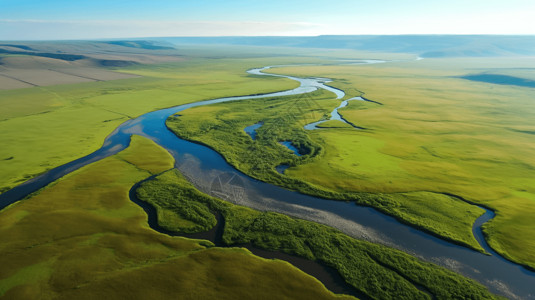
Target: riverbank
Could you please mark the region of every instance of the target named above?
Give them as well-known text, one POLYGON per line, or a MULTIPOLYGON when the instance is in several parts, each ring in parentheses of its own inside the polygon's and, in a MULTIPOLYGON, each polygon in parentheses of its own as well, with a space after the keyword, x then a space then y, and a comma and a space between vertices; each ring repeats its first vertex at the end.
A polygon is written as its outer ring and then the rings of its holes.
POLYGON ((253 246, 273 251, 280 251, 310 259, 320 261, 337 269, 345 280, 359 291, 356 295, 364 299, 370 298, 387 299, 394 297, 398 299, 409 299, 426 298, 430 294, 438 299, 448 299, 467 292, 473 297, 479 298, 493 297, 473 281, 462 279, 456 274, 419 261, 399 251, 350 238, 337 231, 325 226, 302 220, 294 219, 276 213, 260 212, 238 206, 210 197, 199 192, 177 171, 170 171, 142 183, 136 191, 137 197, 149 203, 161 203, 156 207, 161 207, 162 203, 174 209, 167 214, 159 214, 158 224, 167 224, 172 223, 176 226, 183 221, 205 223, 203 217, 195 212, 201 207, 205 210, 213 210, 224 216, 224 222, 219 222, 223 226, 222 241, 224 245, 245 244, 252 243, 253 246), (172 203, 183 203, 177 206, 172 203))

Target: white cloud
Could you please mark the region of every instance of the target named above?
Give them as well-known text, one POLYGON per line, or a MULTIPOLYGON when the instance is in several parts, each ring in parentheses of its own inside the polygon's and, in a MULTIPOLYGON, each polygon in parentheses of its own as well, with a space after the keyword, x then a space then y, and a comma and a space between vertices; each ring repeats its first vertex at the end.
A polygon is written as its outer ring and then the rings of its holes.
POLYGON ((354 20, 347 20, 337 23, 331 22, 323 29, 328 32, 336 32, 336 34, 522 34, 531 35, 535 34, 535 10, 527 10, 525 11, 512 11, 490 12, 473 13, 473 11, 446 12, 442 13, 437 11, 428 14, 418 13, 410 14, 370 15, 364 15, 354 20))
POLYGON ((322 25, 302 22, 237 22, 187 21, 148 21, 128 20, 124 21, 114 20, 13 20, 5 19, 0 21, 0 40, 69 39, 127 38, 132 37, 179 36, 228 36, 232 35, 251 36, 278 35, 314 35, 322 25))

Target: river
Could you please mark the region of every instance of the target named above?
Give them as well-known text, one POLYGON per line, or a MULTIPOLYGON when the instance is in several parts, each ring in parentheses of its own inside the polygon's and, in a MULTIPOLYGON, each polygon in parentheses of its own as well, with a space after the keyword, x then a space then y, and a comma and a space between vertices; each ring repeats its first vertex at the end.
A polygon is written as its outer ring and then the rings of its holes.
POLYGON ((489 210, 474 224, 474 233, 481 244, 491 255, 485 255, 467 248, 450 243, 399 222, 393 218, 379 212, 372 208, 359 206, 348 202, 332 201, 301 194, 250 178, 229 165, 220 154, 207 147, 181 139, 167 129, 165 122, 169 116, 189 108, 223 102, 268 97, 277 97, 307 93, 320 89, 331 90, 339 100, 345 96, 342 91, 326 85, 329 80, 324 78, 301 78, 277 74, 269 74, 262 72, 273 67, 265 67, 249 70, 248 74, 282 77, 298 81, 300 86, 292 90, 259 95, 228 97, 192 103, 151 112, 123 123, 108 136, 100 149, 89 155, 49 171, 22 184, 0 195, 0 209, 19 200, 59 178, 81 167, 119 152, 128 146, 132 133, 151 139, 171 153, 176 161, 175 166, 201 191, 231 202, 264 211, 272 211, 332 226, 351 236, 397 248, 422 259, 438 264, 479 281, 493 292, 514 299, 535 299, 535 273, 505 259, 492 251, 482 237, 480 226, 494 216, 489 210), (216 186, 214 182, 226 182, 216 186), (233 179, 221 181, 221 178, 233 179))

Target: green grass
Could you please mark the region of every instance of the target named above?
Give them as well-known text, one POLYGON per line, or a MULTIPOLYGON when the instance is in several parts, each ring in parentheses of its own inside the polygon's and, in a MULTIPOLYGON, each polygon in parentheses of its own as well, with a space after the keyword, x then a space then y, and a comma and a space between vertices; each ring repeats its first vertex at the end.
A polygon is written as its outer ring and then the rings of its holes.
MULTIPOLYGON (((263 65, 267 59, 223 59, 192 58, 180 62, 168 63, 164 65, 139 65, 122 71, 143 76, 144 77, 120 80, 0 91, 0 139, 3 145, 0 149, 0 193, 5 191, 47 170, 61 165, 97 150, 109 133, 119 125, 129 119, 150 111, 186 103, 225 96, 243 95, 276 91, 290 89, 298 85, 293 81, 276 78, 260 78, 244 73, 249 68, 263 65)), ((288 58, 273 59, 277 61, 286 62, 288 58)))
MULTIPOLYGON (((288 217, 277 213, 261 212, 228 203, 201 193, 197 190, 176 170, 171 170, 143 183, 136 192, 141 199, 148 202, 156 201, 165 203, 169 206, 176 205, 177 209, 188 209, 194 205, 183 205, 190 202, 220 213, 224 216, 225 222, 223 242, 229 245, 240 244, 249 244, 269 250, 280 251, 325 263, 337 269, 345 280, 363 293, 374 299, 430 299, 428 292, 438 299, 490 299, 495 298, 484 287, 473 281, 438 266, 420 261, 398 250, 351 238, 335 229, 308 221, 288 217), (422 288, 427 292, 422 292, 418 287, 422 288)), ((188 212, 177 211, 176 215, 188 215, 188 212)), ((175 221, 178 228, 180 223, 175 221)))
MULTIPOLYGON (((277 100, 260 100, 187 110, 183 119, 188 120, 189 129, 177 119, 168 123, 178 134, 207 144, 219 151, 237 168, 257 178, 289 188, 329 198, 351 200, 376 207, 407 222, 448 239, 481 250, 471 235, 470 226, 482 210, 441 193, 452 193, 496 211, 497 217, 483 227, 490 244, 504 257, 535 268, 535 227, 531 218, 535 212, 535 192, 531 177, 535 168, 533 134, 535 127, 531 117, 535 111, 532 90, 472 82, 456 78, 461 75, 486 72, 534 79, 531 68, 535 64, 531 58, 513 59, 427 59, 415 62, 398 62, 369 66, 290 67, 272 71, 297 75, 330 77, 336 80, 329 84, 347 91, 347 98, 363 94, 385 106, 353 100, 340 113, 351 122, 371 130, 359 131, 347 128, 328 128, 311 132, 301 130, 302 123, 318 121, 340 103, 326 94, 316 93, 319 104, 301 113, 277 100), (292 140, 308 155, 298 158, 278 144, 278 140, 292 140), (243 127, 266 120, 255 143, 243 131, 243 127), (293 166, 281 176, 273 169, 280 162, 293 166), (208 123, 207 114, 217 115, 208 123), (219 139, 232 142, 225 146, 219 139)), ((286 57, 286 48, 272 55, 259 52, 244 56, 229 47, 218 54, 207 48, 201 51, 188 48, 186 61, 163 65, 137 66, 122 70, 145 77, 113 81, 0 91, 0 141, 0 193, 44 171, 90 153, 98 148, 107 134, 127 119, 155 109, 216 97, 266 92, 294 87, 295 83, 287 80, 245 75, 246 69, 265 65, 320 61, 332 56, 356 58, 352 51, 306 50, 307 57, 286 57)), ((98 251, 103 248, 98 236, 126 235, 124 228, 133 228, 145 236, 143 215, 139 209, 125 209, 127 186, 151 172, 139 172, 113 159, 109 166, 95 164, 100 172, 87 173, 82 191, 91 191, 86 198, 72 198, 78 187, 71 181, 71 185, 49 188, 55 192, 39 199, 51 207, 17 209, 18 205, 35 203, 27 200, 1 212, 0 228, 9 249, 31 249, 4 259, 7 267, 0 270, 0 278, 12 278, 1 283, 12 288, 9 292, 30 297, 42 291, 40 278, 48 276, 53 261, 39 261, 45 254, 53 257, 71 246, 44 248, 50 240, 62 239, 49 223, 61 224, 79 237, 91 231, 90 239, 81 241, 81 245, 98 244, 98 251), (36 284, 18 285, 28 273, 35 274, 36 284), (46 197, 69 201, 69 206, 61 206, 46 197), (46 239, 28 234, 37 227, 46 239), (118 225, 112 218, 131 218, 118 225), (82 200, 93 205, 77 207, 82 200), (120 189, 111 182, 119 177, 120 189), (97 215, 87 219, 87 210, 97 215), (37 245, 41 252, 36 254, 31 252, 37 245), (101 172, 109 175, 98 181, 101 172), (107 186, 100 193, 95 187, 107 186), (25 238, 38 241, 31 245, 25 238)), ((187 205, 175 207, 160 203, 168 228, 195 231, 210 227, 213 223, 205 208, 187 205), (173 209, 188 210, 197 208, 195 215, 177 214, 173 209)), ((129 241, 121 236, 126 248, 136 249, 148 243, 170 243, 165 239, 151 237, 151 242, 144 240, 129 241)), ((97 252, 103 261, 111 261, 109 252, 97 252)), ((172 253, 158 248, 159 258, 172 253)), ((200 249, 207 244, 184 246, 176 246, 200 249)), ((121 252, 122 257, 130 257, 132 250, 121 252)))
POLYGON ((480 251, 484 251, 472 235, 472 224, 484 211, 477 207, 443 194, 417 191, 412 192, 387 194, 392 175, 401 170, 401 159, 377 152, 385 144, 366 131, 349 128, 331 128, 305 132, 303 125, 320 119, 340 104, 331 94, 320 90, 309 96, 294 96, 275 99, 260 99, 198 107, 181 112, 179 117, 171 117, 166 125, 180 137, 203 143, 213 148, 223 155, 225 159, 238 169, 252 177, 298 191, 331 199, 354 200, 361 204, 373 206, 405 222, 444 238, 480 251), (356 179, 363 179, 380 173, 382 180, 374 183, 378 188, 370 193, 364 189, 354 188, 356 179), (245 127, 262 120, 265 124, 257 130, 257 139, 253 141, 243 130, 245 127), (298 157, 277 142, 287 140, 292 141, 304 156, 298 157), (281 164, 293 166, 286 171, 286 175, 281 175, 275 171, 275 167, 281 164), (301 169, 305 169, 302 176, 293 175, 301 169))
POLYGON ((129 190, 135 183, 173 167, 173 158, 164 150, 145 138, 133 136, 130 147, 118 154, 80 169, 55 182, 34 195, 10 206, 0 212, 0 237, 3 241, 0 247, 0 299, 169 299, 179 297, 183 299, 205 299, 209 298, 226 299, 246 298, 263 299, 317 299, 352 298, 331 294, 320 282, 286 262, 259 258, 242 248, 223 249, 214 247, 210 242, 169 236, 157 233, 148 227, 146 213, 128 199, 129 190))

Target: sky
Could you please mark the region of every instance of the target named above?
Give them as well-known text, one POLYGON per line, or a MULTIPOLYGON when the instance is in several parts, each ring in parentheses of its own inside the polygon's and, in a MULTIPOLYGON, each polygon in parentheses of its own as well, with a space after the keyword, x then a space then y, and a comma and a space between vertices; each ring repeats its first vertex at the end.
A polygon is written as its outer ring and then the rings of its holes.
POLYGON ((296 0, 132 0, 0 0, 0 40, 48 40, 147 37, 194 36, 299 36, 365 34, 510 34, 535 35, 535 1, 531 0, 439 0, 338 0, 334 1, 296 0))

